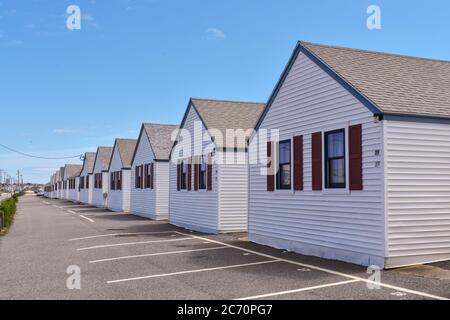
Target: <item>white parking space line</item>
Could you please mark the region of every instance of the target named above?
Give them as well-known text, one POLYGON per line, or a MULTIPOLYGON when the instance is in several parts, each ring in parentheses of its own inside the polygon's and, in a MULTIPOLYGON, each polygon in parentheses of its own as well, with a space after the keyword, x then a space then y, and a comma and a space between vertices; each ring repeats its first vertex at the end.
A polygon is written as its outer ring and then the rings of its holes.
POLYGON ((286 291, 272 293, 255 296, 237 299, 235 300, 242 301, 249 300, 253 300, 272 297, 290 294, 298 293, 308 291, 331 287, 344 285, 358 282, 362 282, 358 280, 347 280, 349 281, 345 281, 316 286, 299 289, 286 291))
POLYGON ((95 263, 106 262, 137 258, 150 257, 169 255, 182 254, 187 253, 200 252, 217 250, 230 249, 230 248, 222 246, 220 247, 207 248, 199 249, 185 250, 179 251, 165 252, 148 254, 136 255, 119 257, 113 258, 103 259, 99 260, 89 261, 89 263, 95 263))
POLYGON ((80 217, 92 223, 96 222, 95 221, 83 215, 79 215, 80 217))
POLYGON ((42 202, 47 205, 50 205, 50 203, 46 201, 42 202))
POLYGON ((150 235, 167 234, 176 233, 173 231, 163 231, 159 232, 147 232, 127 233, 118 233, 106 234, 91 236, 76 238, 70 239, 67 241, 76 241, 92 239, 107 237, 125 236, 142 235, 150 235))
POLYGON ((292 260, 280 258, 248 249, 232 245, 222 242, 214 240, 209 239, 204 237, 197 236, 176 231, 176 233, 186 236, 190 236, 199 240, 206 241, 220 245, 226 246, 246 252, 252 253, 266 258, 275 259, 288 263, 311 269, 347 278, 364 282, 369 284, 376 285, 394 290, 408 293, 433 299, 440 300, 450 300, 450 299, 414 290, 407 289, 405 288, 374 281, 344 273, 320 267, 312 265, 297 262, 292 260))
POLYGON ((172 276, 188 274, 205 272, 221 270, 237 268, 252 266, 280 262, 279 260, 269 260, 266 261, 251 263, 227 266, 211 268, 207 268, 194 270, 184 271, 172 273, 152 275, 148 276, 139 277, 109 281, 106 283, 110 284, 126 282, 140 280, 165 277, 172 276))
POLYGON ((175 242, 192 240, 196 240, 195 238, 191 237, 186 237, 188 238, 183 238, 164 240, 157 240, 149 241, 135 242, 123 243, 104 245, 95 246, 84 248, 80 248, 76 250, 78 251, 83 251, 97 249, 114 247, 123 246, 127 246, 145 244, 156 243, 175 242))

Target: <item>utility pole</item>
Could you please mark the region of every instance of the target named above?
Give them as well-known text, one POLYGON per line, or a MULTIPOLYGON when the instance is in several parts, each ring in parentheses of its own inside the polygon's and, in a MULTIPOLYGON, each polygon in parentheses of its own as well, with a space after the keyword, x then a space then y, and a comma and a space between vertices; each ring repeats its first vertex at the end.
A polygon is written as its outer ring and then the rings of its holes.
POLYGON ((20 192, 20 172, 18 169, 17 174, 16 188, 17 189, 15 190, 20 192))

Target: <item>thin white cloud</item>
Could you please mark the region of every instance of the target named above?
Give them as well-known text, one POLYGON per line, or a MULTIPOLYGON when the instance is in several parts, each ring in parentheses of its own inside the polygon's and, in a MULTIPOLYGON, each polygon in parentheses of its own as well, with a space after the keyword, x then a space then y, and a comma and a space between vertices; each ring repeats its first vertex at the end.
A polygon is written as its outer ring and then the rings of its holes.
POLYGON ((98 26, 98 25, 95 19, 92 15, 88 14, 82 14, 81 16, 81 20, 86 22, 89 25, 97 28, 98 26))
POLYGON ((82 20, 90 21, 94 21, 95 20, 94 17, 88 14, 82 14, 81 17, 82 20))
POLYGON ((207 39, 210 40, 224 40, 226 36, 225 37, 225 33, 221 30, 216 28, 209 28, 205 30, 205 32, 207 35, 207 39))
POLYGON ((53 130, 53 133, 58 134, 68 134, 77 133, 81 131, 80 129, 63 128, 57 128, 53 130))

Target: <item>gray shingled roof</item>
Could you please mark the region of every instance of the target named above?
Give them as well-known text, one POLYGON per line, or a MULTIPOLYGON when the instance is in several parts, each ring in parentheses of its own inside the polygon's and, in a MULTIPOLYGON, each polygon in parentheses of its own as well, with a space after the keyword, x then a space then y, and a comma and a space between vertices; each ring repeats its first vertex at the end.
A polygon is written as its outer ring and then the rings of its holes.
POLYGON ((77 177, 80 175, 82 169, 82 165, 65 164, 65 174, 69 179, 77 177))
POLYGON ((146 132, 156 159, 157 160, 169 160, 172 147, 173 143, 171 139, 173 131, 178 129, 180 126, 176 125, 156 124, 150 123, 145 123, 144 126, 146 132))
POLYGON ((85 152, 85 157, 82 171, 84 168, 84 166, 87 166, 87 170, 89 174, 93 172, 95 161, 96 156, 96 152, 87 152, 86 154, 85 152))
POLYGON ((65 172, 65 167, 60 167, 60 171, 59 169, 60 174, 59 178, 61 181, 64 180, 65 172))
POLYGON ((118 148, 122 163, 123 168, 129 168, 131 167, 131 163, 135 149, 136 149, 137 141, 136 139, 116 139, 116 144, 118 148))
POLYGON ((322 45, 305 42, 299 43, 306 48, 367 98, 373 102, 385 113, 443 117, 450 118, 450 61, 444 61, 375 52, 322 45))
MULTIPOLYGON (((217 129, 222 133, 224 141, 226 138, 226 129, 242 129, 246 131, 254 128, 265 107, 264 103, 245 102, 221 100, 199 99, 192 98, 191 101, 197 111, 202 119, 207 129, 217 129)), ((225 141, 228 147, 235 147, 235 143, 233 140, 232 145, 225 141)), ((220 145, 220 141, 216 140, 216 144, 218 148, 225 147, 220 145)))
POLYGON ((101 170, 103 171, 107 171, 109 167, 110 162, 113 149, 113 147, 98 147, 98 149, 95 162, 96 161, 101 161, 101 170))

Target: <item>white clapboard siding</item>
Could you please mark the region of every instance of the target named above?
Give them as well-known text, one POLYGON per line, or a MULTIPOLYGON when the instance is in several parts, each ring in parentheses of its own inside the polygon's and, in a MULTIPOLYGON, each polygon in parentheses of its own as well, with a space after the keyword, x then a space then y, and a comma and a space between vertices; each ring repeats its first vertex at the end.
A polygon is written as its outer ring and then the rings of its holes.
POLYGON ((169 213, 169 200, 170 180, 169 171, 170 169, 169 162, 156 162, 154 166, 154 172, 155 176, 154 181, 154 185, 156 192, 156 210, 157 216, 163 219, 168 219, 169 213))
MULTIPOLYGON (((247 153, 242 152, 238 155, 233 152, 227 152, 221 156, 227 161, 219 165, 219 230, 222 232, 232 232, 247 231, 248 225, 248 174, 247 153)), ((219 157, 222 155, 218 152, 219 157)))
POLYGON ((152 163, 154 160, 154 155, 150 145, 150 143, 145 130, 143 130, 137 146, 136 152, 132 166, 131 173, 131 213, 144 217, 152 219, 164 219, 168 217, 158 217, 155 210, 156 204, 156 191, 151 189, 135 189, 135 167, 138 166, 152 163))
POLYGON ((84 177, 85 183, 86 186, 87 179, 89 179, 89 188, 85 188, 85 186, 80 191, 79 200, 81 203, 88 204, 92 204, 92 192, 93 186, 92 181, 93 183, 89 170, 88 165, 85 163, 82 170, 80 174, 80 177, 84 177))
MULTIPOLYGON (((94 188, 94 184, 92 187, 93 187, 92 204, 97 207, 107 207, 107 203, 108 203, 107 199, 104 199, 103 193, 108 193, 109 187, 109 176, 107 172, 102 172, 102 166, 101 161, 98 157, 97 160, 95 164, 93 173, 92 177, 96 176, 95 175, 95 174, 102 173, 102 188, 94 188)), ((92 178, 92 182, 95 182, 94 178, 92 178)))
MULTIPOLYGON (((111 190, 111 183, 108 183, 108 208, 114 211, 123 211, 124 209, 123 193, 122 190, 111 190)), ((120 154, 119 149, 116 144, 112 157, 108 177, 110 178, 112 172, 122 171, 122 167, 123 167, 120 154)))
POLYGON ((131 208, 131 170, 127 169, 123 169, 125 170, 122 170, 122 191, 123 211, 126 212, 130 212, 131 208))
MULTIPOLYGON (((177 191, 177 164, 170 161, 170 191, 169 214, 170 223, 181 227, 207 233, 218 233, 218 183, 217 179, 218 173, 218 168, 216 164, 213 165, 213 186, 212 191, 207 192, 206 190, 194 191, 189 192, 185 190, 177 191)), ((194 109, 191 107, 188 113, 183 129, 187 130, 191 133, 192 141, 199 141, 203 141, 203 147, 202 151, 206 146, 211 144, 211 141, 205 141, 201 140, 205 131, 205 127, 201 124, 202 130, 195 131, 196 136, 194 138, 194 122, 201 123, 201 121, 194 109)), ((191 143, 191 155, 194 155, 194 143, 191 143)), ((195 180, 192 177, 192 182, 195 180)))
POLYGON ((336 81, 308 58, 304 54, 300 53, 259 129, 280 129, 280 140, 289 139, 296 135, 304 135, 304 191, 300 192, 284 191, 266 192, 266 176, 260 174, 261 165, 250 165, 249 236, 252 241, 305 254, 353 262, 364 265, 376 264, 382 266, 384 262, 384 222, 382 168, 375 163, 382 160, 379 156, 375 156, 375 150, 382 150, 382 125, 374 122, 372 113, 336 81), (344 128, 356 124, 362 124, 363 164, 363 177, 364 191, 336 194, 312 191, 311 162, 311 134, 338 126, 344 128))
MULTIPOLYGON (((75 202, 79 201, 78 200, 78 178, 76 178, 75 181, 75 189, 68 189, 68 200, 75 202)), ((69 187, 69 182, 67 182, 67 183, 69 187)))
POLYGON ((386 161, 386 190, 387 222, 388 266, 398 266, 414 263, 428 262, 436 260, 450 259, 450 125, 443 124, 385 121, 386 161))

